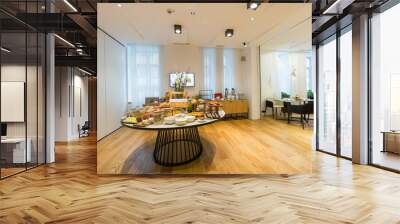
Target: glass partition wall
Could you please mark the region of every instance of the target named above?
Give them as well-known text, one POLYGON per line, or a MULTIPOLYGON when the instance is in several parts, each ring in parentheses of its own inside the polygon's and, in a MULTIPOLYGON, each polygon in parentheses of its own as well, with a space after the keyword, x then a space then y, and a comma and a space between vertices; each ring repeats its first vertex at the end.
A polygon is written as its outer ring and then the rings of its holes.
POLYGON ((349 159, 352 157, 352 90, 352 37, 351 26, 349 26, 319 44, 317 50, 317 86, 318 90, 317 95, 317 150, 349 159))
POLYGON ((393 170, 400 171, 400 101, 398 96, 400 95, 400 65, 398 55, 400 51, 400 32, 398 28, 398 21, 400 21, 400 3, 391 8, 378 14, 373 15, 371 19, 371 54, 370 101, 370 138, 371 142, 370 149, 370 163, 385 168, 393 170))
MULTIPOLYGON (((15 174, 45 163, 45 54, 45 34, 44 34, 6 14, 1 11, 0 16, 1 22, 7 20, 7 23, 0 22, 0 40, 1 54, 0 59, 1 103, 0 107, 1 133, 0 156, 0 178, 2 179, 15 174)), ((18 7, 25 8, 25 12, 31 11, 37 9, 30 3, 29 8, 24 2, 20 2, 18 7)))

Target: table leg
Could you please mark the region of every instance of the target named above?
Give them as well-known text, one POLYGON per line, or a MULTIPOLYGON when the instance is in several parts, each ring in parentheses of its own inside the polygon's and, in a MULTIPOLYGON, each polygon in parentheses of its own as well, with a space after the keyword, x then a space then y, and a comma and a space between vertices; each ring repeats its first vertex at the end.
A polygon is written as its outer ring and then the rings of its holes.
POLYGON ((201 155, 203 148, 198 131, 197 127, 185 127, 187 128, 167 129, 158 131, 153 157, 155 162, 160 165, 165 166, 175 166, 185 164, 190 162, 196 159, 201 155))

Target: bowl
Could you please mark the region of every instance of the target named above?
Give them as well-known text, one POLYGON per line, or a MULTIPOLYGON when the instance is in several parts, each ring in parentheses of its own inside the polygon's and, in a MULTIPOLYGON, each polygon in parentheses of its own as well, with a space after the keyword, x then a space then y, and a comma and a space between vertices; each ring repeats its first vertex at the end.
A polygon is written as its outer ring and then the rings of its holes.
POLYGON ((175 118, 175 124, 177 125, 181 125, 179 126, 184 125, 186 124, 186 118, 175 118))
POLYGON ((186 120, 187 122, 191 122, 195 121, 196 117, 194 116, 186 116, 186 120))
POLYGON ((169 117, 165 117, 164 119, 164 123, 170 125, 174 124, 175 122, 175 117, 171 116, 169 117))

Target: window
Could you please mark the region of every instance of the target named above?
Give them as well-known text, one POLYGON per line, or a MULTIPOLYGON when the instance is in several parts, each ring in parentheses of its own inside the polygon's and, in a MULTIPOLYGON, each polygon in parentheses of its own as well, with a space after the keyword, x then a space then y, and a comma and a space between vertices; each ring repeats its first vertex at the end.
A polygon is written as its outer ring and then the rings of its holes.
POLYGON ((234 49, 233 49, 228 48, 223 50, 223 59, 224 83, 224 89, 228 88, 229 90, 232 88, 236 88, 235 85, 235 77, 236 79, 235 70, 235 54, 234 49))
POLYGON ((340 40, 340 104, 340 134, 341 138, 340 143, 341 143, 340 152, 341 156, 352 158, 352 34, 351 29, 349 31, 341 35, 340 40))
POLYGON ((306 59, 306 85, 307 91, 311 90, 312 92, 313 88, 313 85, 312 70, 311 55, 309 54, 307 54, 306 59))
POLYGON ((336 75, 337 77, 336 68, 336 40, 334 36, 334 39, 324 44, 320 45, 318 54, 319 60, 319 74, 318 87, 319 92, 318 101, 318 149, 331 153, 336 153, 336 138, 337 134, 336 123, 336 93, 337 95, 336 86, 336 75))
POLYGON ((128 95, 129 101, 131 101, 133 106, 142 106, 145 102, 145 97, 158 97, 162 94, 161 81, 160 51, 160 47, 155 45, 132 45, 128 47, 128 95))
POLYGON ((373 164, 397 170, 400 170, 400 162, 399 149, 400 135, 391 132, 400 130, 400 108, 398 95, 400 95, 400 64, 398 59, 398 55, 400 51, 400 46, 399 42, 400 36, 400 31, 396 28, 400 19, 400 3, 387 10, 379 14, 375 14, 371 20, 372 47, 371 62, 372 69, 370 82, 371 86, 370 111, 370 118, 371 122, 370 126, 372 151, 370 155, 373 164))
POLYGON ((204 48, 203 51, 203 59, 204 79, 204 88, 205 90, 209 90, 216 91, 216 49, 214 48, 204 48))

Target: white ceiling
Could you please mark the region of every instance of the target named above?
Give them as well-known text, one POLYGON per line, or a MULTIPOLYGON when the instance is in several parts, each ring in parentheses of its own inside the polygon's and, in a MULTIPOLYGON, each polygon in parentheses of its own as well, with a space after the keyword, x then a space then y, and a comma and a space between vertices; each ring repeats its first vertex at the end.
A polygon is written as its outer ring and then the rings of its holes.
POLYGON ((270 48, 282 48, 311 49, 311 3, 300 4, 274 3, 270 4, 264 3, 256 10, 247 10, 246 3, 127 3, 123 4, 109 3, 98 3, 98 26, 120 41, 125 44, 138 43, 143 43, 167 45, 172 44, 189 44, 202 47, 216 47, 221 46, 235 48, 241 48, 243 42, 247 42, 255 47, 265 42, 270 48), (179 35, 173 32, 173 24, 182 24, 183 34, 179 35), (229 28, 234 29, 234 36, 230 38, 224 37, 224 31, 229 28), (168 8, 174 10, 172 14, 167 13, 168 8))

